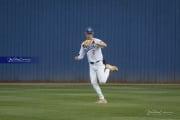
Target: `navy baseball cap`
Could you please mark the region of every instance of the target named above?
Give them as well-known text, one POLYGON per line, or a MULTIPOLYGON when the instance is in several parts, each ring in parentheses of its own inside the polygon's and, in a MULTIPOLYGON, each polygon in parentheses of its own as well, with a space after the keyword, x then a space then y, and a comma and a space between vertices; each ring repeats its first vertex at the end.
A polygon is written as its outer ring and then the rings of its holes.
POLYGON ((90 34, 94 34, 94 32, 92 28, 91 27, 87 27, 89 28, 86 28, 85 33, 90 34))

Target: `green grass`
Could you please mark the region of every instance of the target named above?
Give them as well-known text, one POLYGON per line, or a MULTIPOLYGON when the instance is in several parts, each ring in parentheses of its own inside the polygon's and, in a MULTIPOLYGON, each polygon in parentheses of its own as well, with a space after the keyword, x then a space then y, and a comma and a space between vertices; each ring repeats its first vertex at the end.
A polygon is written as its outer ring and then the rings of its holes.
POLYGON ((80 85, 80 86, 75 85, 61 86, 20 86, 0 86, 0 120, 180 120, 180 86, 168 86, 166 85, 162 86, 158 85, 144 86, 140 86, 136 85, 132 86, 102 86, 102 89, 109 103, 105 105, 100 104, 96 104, 97 97, 91 86, 86 85, 84 86, 80 85))

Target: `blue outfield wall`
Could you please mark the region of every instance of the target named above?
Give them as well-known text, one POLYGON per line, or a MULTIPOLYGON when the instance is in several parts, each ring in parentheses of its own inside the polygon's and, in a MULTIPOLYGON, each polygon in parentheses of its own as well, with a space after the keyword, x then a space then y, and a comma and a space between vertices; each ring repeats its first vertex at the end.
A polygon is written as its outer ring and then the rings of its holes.
POLYGON ((86 58, 80 62, 73 61, 73 57, 78 54, 81 42, 85 40, 83 30, 88 26, 94 27, 95 32, 95 36, 105 41, 109 46, 103 50, 104 56, 107 62, 116 65, 120 68, 120 71, 110 75, 110 80, 116 80, 119 82, 180 82, 180 9, 180 0, 0 0, 0 81, 74 81, 76 82, 89 80, 88 69, 88 64, 86 58), (6 58, 14 62, 10 63, 4 59, 6 58), (20 61, 23 63, 15 63, 15 61, 20 61), (30 63, 27 59, 33 60, 30 63))

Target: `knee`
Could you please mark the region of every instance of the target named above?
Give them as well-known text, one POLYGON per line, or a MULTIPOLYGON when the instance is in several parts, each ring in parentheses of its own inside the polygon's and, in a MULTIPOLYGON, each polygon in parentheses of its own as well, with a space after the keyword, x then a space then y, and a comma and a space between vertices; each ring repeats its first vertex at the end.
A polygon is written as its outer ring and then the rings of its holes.
POLYGON ((91 81, 91 85, 93 86, 97 86, 99 84, 97 82, 93 81, 91 81))
MULTIPOLYGON (((92 87, 93 86, 97 86, 98 84, 98 82, 91 82, 92 87)), ((103 80, 99 80, 99 84, 105 84, 107 83, 103 80)))
POLYGON ((101 81, 98 83, 102 84, 106 84, 106 82, 105 81, 101 81))
POLYGON ((105 84, 106 82, 106 78, 105 77, 101 77, 100 79, 99 77, 99 83, 101 84, 105 84))

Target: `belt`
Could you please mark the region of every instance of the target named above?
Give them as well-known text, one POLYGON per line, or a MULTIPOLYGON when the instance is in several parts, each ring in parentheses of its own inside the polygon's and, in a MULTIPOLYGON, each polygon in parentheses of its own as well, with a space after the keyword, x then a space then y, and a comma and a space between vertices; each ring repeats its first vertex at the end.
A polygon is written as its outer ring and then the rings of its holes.
POLYGON ((89 62, 90 64, 94 64, 100 62, 100 60, 99 60, 95 62, 89 62))

